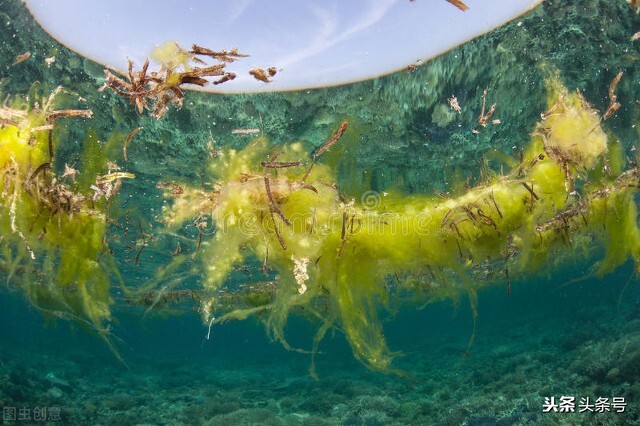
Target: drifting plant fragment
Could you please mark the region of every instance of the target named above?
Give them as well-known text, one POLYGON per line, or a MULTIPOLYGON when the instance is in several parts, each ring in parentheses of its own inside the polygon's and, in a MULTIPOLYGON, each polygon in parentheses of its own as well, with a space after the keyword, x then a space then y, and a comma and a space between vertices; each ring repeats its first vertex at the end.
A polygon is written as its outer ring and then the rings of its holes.
POLYGON ((296 258, 293 254, 291 258, 294 264, 293 272, 294 278, 298 286, 298 293, 302 295, 306 293, 307 289, 306 283, 309 279, 309 275, 307 269, 310 259, 305 257, 301 258, 296 258))
POLYGON ((348 121, 343 121, 338 129, 331 138, 326 141, 313 155, 313 159, 314 161, 324 153, 330 149, 344 134, 346 130, 348 125, 348 121))
POLYGON ((482 127, 486 127, 487 123, 495 111, 496 105, 494 102, 485 113, 486 102, 486 98, 488 91, 486 88, 483 93, 482 100, 482 107, 481 112, 477 120, 477 121, 482 127))
POLYGON ((184 192, 183 188, 179 185, 173 182, 159 182, 156 184, 156 188, 161 189, 166 192, 167 192, 173 196, 177 196, 182 194, 184 192))
POLYGON ((235 62, 238 58, 242 58, 249 57, 249 55, 239 53, 238 48, 234 48, 230 50, 223 50, 217 52, 207 48, 193 44, 192 49, 189 53, 196 55, 204 56, 208 56, 217 60, 224 63, 228 63, 235 62))
POLYGON ((93 114, 92 110, 88 109, 83 109, 81 110, 59 110, 53 111, 48 115, 46 119, 47 123, 51 123, 53 121, 58 118, 67 117, 77 117, 92 118, 93 114))
POLYGON ((245 129, 233 129, 230 134, 249 135, 261 132, 260 131, 260 129, 256 128, 249 128, 245 129))
POLYGON ((622 105, 617 101, 617 95, 614 93, 623 75, 623 71, 620 71, 612 81, 609 88, 608 93, 609 98, 610 102, 607 109, 603 115, 603 119, 606 120, 612 116, 622 105))
MULTIPOLYGON (((229 50, 216 51, 194 44, 191 50, 187 51, 174 42, 169 42, 156 48, 152 53, 152 57, 161 64, 160 70, 149 72, 149 59, 146 60, 139 71, 134 71, 133 62, 129 60, 128 72, 126 77, 121 77, 109 70, 105 69, 105 84, 100 90, 107 88, 128 99, 140 114, 145 110, 151 110, 153 118, 160 119, 165 115, 170 105, 180 109, 183 102, 185 85, 191 85, 203 87, 210 83, 217 85, 236 79, 236 74, 225 70, 227 64, 248 56, 238 52, 237 48, 229 50), (201 56, 210 58, 218 62, 211 65, 202 60, 201 56)), ((276 69, 272 67, 266 71, 262 70, 261 81, 269 82, 268 78, 275 75, 276 69)))
POLYGON ((463 11, 465 11, 469 9, 469 8, 465 3, 460 0, 445 0, 450 3, 459 9, 463 11))
POLYGON ((249 72, 250 76, 251 75, 257 80, 267 83, 271 82, 270 78, 276 75, 277 71, 275 67, 270 67, 266 70, 258 67, 253 67, 249 72))
POLYGON ((123 157, 125 162, 127 162, 128 161, 127 150, 128 145, 130 141, 142 128, 143 127, 138 127, 129 133, 129 135, 127 136, 123 146, 123 157))
POLYGON ((22 62, 23 62, 31 57, 31 53, 29 52, 25 52, 25 53, 18 55, 14 61, 11 65, 12 66, 14 66, 22 62))
POLYGON ((450 107, 453 110, 459 113, 461 113, 461 109, 462 110, 458 102, 458 100, 456 96, 452 95, 452 97, 447 99, 450 107))
POLYGON ((76 175, 80 172, 77 170, 65 163, 64 167, 64 171, 62 175, 61 174, 61 178, 69 177, 74 184, 76 180, 76 175))

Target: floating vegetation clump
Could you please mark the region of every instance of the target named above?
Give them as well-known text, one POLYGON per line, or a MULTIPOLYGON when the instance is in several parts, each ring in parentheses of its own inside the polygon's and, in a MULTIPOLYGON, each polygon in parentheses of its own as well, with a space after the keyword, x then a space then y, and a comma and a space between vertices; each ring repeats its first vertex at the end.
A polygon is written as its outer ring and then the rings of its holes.
MULTIPOLYGON (((185 85, 191 85, 203 87, 211 82, 206 78, 216 77, 211 83, 217 85, 236 79, 236 74, 225 70, 226 64, 248 56, 239 52, 235 49, 216 51, 194 44, 188 52, 172 40, 155 48, 151 55, 153 59, 162 66, 158 71, 149 71, 149 59, 146 60, 139 71, 134 71, 133 62, 129 59, 128 66, 128 75, 124 79, 105 69, 105 84, 101 90, 109 88, 119 95, 129 99, 140 114, 145 110, 152 109, 153 118, 160 119, 165 115, 170 105, 180 109, 183 104, 185 85), (213 59, 216 63, 208 66, 202 58, 213 59)), ((277 71, 274 67, 270 67, 266 70, 255 66, 249 73, 256 79, 268 84, 277 71)))
POLYGON ((66 117, 91 117, 91 110, 53 110, 57 89, 55 93, 33 108, 18 104, 11 108, 5 106, 0 109, 0 238, 2 243, 0 255, 0 269, 6 274, 9 287, 19 287, 34 306, 50 316, 76 320, 94 329, 108 342, 111 299, 110 286, 115 270, 106 241, 108 201, 118 192, 123 178, 132 178, 132 174, 107 170, 106 174, 93 177, 94 181, 86 191, 81 191, 76 181, 77 171, 65 163, 63 173, 56 173, 55 154, 57 145, 53 135, 55 122, 66 117))
MULTIPOLYGON (((555 77, 548 80, 548 110, 543 112, 527 146, 508 174, 498 174, 483 166, 483 182, 456 195, 405 195, 397 192, 344 194, 338 184, 335 146, 357 141, 359 126, 343 121, 329 139, 312 153, 301 142, 275 147, 262 135, 241 150, 221 149, 210 159, 211 182, 201 188, 169 182, 156 184, 172 200, 161 215, 166 229, 159 231, 174 240, 166 258, 172 259, 135 292, 125 291, 126 300, 155 310, 183 303, 197 304, 207 326, 255 316, 264 322, 271 337, 291 349, 284 332, 290 315, 300 313, 320 323, 310 351, 315 354, 326 333, 334 328, 343 331, 357 359, 376 371, 392 371, 393 354, 386 343, 381 322, 381 310, 393 311, 402 300, 426 303, 441 299, 456 300, 467 294, 475 313, 477 292, 487 285, 503 284, 510 293, 511 283, 599 247, 605 253, 590 273, 607 274, 629 259, 640 262, 640 235, 634 198, 640 176, 636 166, 626 169, 621 147, 604 132, 600 122, 616 112, 615 81, 610 88, 611 112, 601 117, 578 92, 567 92, 555 77), (249 269, 258 264, 260 278, 242 283, 232 279, 243 268, 249 269), (182 229, 188 223, 197 231, 192 252, 188 254, 189 239, 182 229), (193 276, 202 276, 203 289, 183 283, 193 276)), ((95 329, 109 343, 113 281, 123 285, 108 245, 109 203, 130 173, 123 172, 92 144, 87 144, 81 174, 67 164, 55 166, 54 123, 66 117, 91 117, 90 110, 53 110, 54 94, 38 108, 4 107, 0 110, 0 239, 2 243, 0 266, 10 286, 19 286, 34 305, 51 316, 74 319, 95 329)), ((157 243, 139 224, 141 240, 132 245, 134 266, 139 268, 142 249, 157 243)), ((126 160, 126 146, 138 129, 121 138, 126 160)))
POLYGON ((284 330, 289 315, 300 311, 321 322, 311 350, 315 353, 326 332, 334 327, 344 331, 355 356, 373 370, 390 371, 393 354, 386 344, 379 315, 381 307, 393 310, 392 297, 408 294, 428 302, 439 299, 455 299, 468 294, 475 311, 476 292, 487 285, 504 284, 510 292, 511 280, 530 276, 545 265, 555 264, 582 253, 581 246, 603 245, 606 253, 593 272, 606 274, 630 258, 640 262, 640 242, 634 195, 638 188, 639 171, 635 167, 625 171, 621 151, 601 128, 601 117, 578 92, 567 92, 555 78, 549 79, 549 106, 532 135, 531 143, 508 175, 485 173, 485 182, 457 196, 406 195, 391 193, 341 194, 334 166, 322 163, 322 154, 343 137, 354 137, 358 129, 344 122, 333 136, 312 155, 299 143, 274 147, 262 136, 242 150, 225 150, 212 160, 213 191, 187 187, 172 195, 173 203, 164 213, 166 225, 172 229, 192 221, 201 231, 211 219, 217 228, 214 237, 206 238, 200 231, 197 256, 205 271, 205 295, 198 298, 204 320, 209 325, 258 315, 272 337, 289 348, 284 330), (278 282, 251 303, 229 304, 224 284, 234 268, 253 259, 260 261, 266 276, 274 270, 278 282))

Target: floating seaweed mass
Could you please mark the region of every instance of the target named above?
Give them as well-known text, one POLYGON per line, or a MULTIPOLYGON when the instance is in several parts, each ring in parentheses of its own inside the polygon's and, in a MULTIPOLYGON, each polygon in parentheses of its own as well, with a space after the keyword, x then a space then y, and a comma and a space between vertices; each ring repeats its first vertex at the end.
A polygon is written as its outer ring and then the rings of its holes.
POLYGON ((62 89, 58 88, 50 97, 31 110, 19 102, 15 102, 15 108, 0 107, 0 117, 7 117, 0 130, 0 238, 3 247, 0 256, 0 270, 8 274, 7 282, 20 287, 35 307, 53 317, 75 320, 95 330, 120 359, 111 341, 109 328, 111 299, 110 293, 113 265, 106 250, 107 211, 112 198, 118 193, 123 179, 134 178, 133 174, 121 172, 87 176, 95 182, 83 191, 75 181, 77 170, 65 164, 63 174, 57 175, 54 167, 57 142, 52 136, 53 126, 62 117, 92 117, 92 110, 53 110, 53 103, 62 89))
MULTIPOLYGON (((486 286, 506 283, 508 295, 512 290, 512 280, 526 277, 560 250, 584 240, 585 235, 606 245, 606 254, 595 270, 600 274, 610 272, 630 258, 640 265, 640 231, 636 222, 636 205, 633 200, 640 172, 636 167, 606 175, 599 172, 608 161, 620 165, 620 159, 607 150, 607 136, 600 126, 600 117, 577 92, 569 93, 552 77, 548 82, 550 112, 546 112, 520 162, 509 174, 499 175, 457 197, 437 198, 416 195, 408 198, 392 194, 381 195, 376 209, 359 205, 339 192, 333 167, 319 163, 320 156, 342 140, 357 137, 355 128, 348 132, 346 120, 313 155, 296 144, 272 149, 263 136, 243 150, 225 150, 210 165, 217 185, 212 193, 185 184, 182 195, 171 195, 172 205, 164 210, 164 223, 171 229, 178 229, 193 217, 209 216, 217 226, 217 235, 205 244, 199 232, 197 259, 202 263, 205 290, 200 300, 204 323, 210 325, 255 315, 264 322, 270 335, 290 349, 284 330, 289 315, 302 309, 322 324, 314 340, 313 353, 331 326, 344 331, 356 358, 372 369, 390 372, 393 355, 385 343, 377 302, 391 297, 387 277, 393 276, 397 292, 416 292, 429 300, 452 298, 466 292, 475 308, 476 292, 486 286), (219 296, 235 266, 245 264, 251 255, 263 260, 263 270, 275 269, 279 284, 268 296, 247 304, 234 304, 219 296), (590 185, 576 184, 588 180, 590 185)), ((484 110, 480 117, 487 119, 490 113, 484 110)))
MULTIPOLYGON (((139 71, 134 71, 133 62, 129 59, 127 76, 122 78, 105 68, 105 84, 100 90, 108 88, 120 95, 129 99, 140 114, 145 110, 152 109, 152 116, 157 119, 161 119, 166 113, 170 104, 179 109, 183 103, 185 85, 194 85, 203 87, 210 83, 217 85, 236 79, 236 74, 225 70, 226 64, 248 56, 239 52, 237 48, 229 50, 216 51, 194 44, 189 52, 175 42, 168 42, 156 48, 150 56, 162 65, 159 71, 149 72, 149 59, 146 60, 139 71), (216 64, 208 65, 200 57, 202 56, 217 60, 216 64), (212 80, 206 79, 211 77, 218 77, 212 80)), ((274 76, 277 71, 273 66, 265 70, 258 68, 253 68, 249 73, 257 79, 266 83, 270 82, 269 78, 274 76)))
MULTIPOLYGON (((159 232, 172 238, 164 247, 165 264, 148 282, 136 289, 126 288, 127 300, 154 308, 190 300, 198 309, 207 327, 256 315, 274 339, 291 349, 284 332, 288 317, 301 311, 320 323, 310 351, 315 354, 328 329, 343 330, 356 358, 372 369, 389 373, 394 356, 384 337, 378 308, 390 299, 409 292, 429 301, 468 295, 474 311, 478 291, 489 285, 503 284, 510 295, 513 281, 527 276, 554 257, 557 262, 572 254, 557 255, 560 249, 597 240, 606 251, 593 270, 599 274, 609 273, 629 259, 640 265, 640 235, 635 198, 640 172, 635 164, 624 170, 624 158, 601 126, 619 107, 616 90, 623 73, 615 75, 608 92, 610 103, 602 117, 578 92, 569 92, 554 75, 547 79, 548 109, 543 113, 519 162, 510 172, 493 176, 458 196, 376 194, 372 203, 362 197, 362 205, 340 191, 331 151, 343 144, 350 145, 359 139, 358 126, 344 120, 316 150, 306 149, 302 143, 273 146, 263 134, 241 149, 221 149, 207 161, 211 180, 200 187, 171 181, 156 182, 167 201, 156 223, 163 224, 159 232), (229 289, 229 277, 246 268, 252 258, 261 261, 264 278, 229 289), (185 275, 179 272, 186 264, 202 278, 202 289, 170 291, 185 275)), ((0 254, 0 267, 42 312, 88 324, 112 347, 109 330, 112 281, 125 288, 111 253, 107 229, 118 224, 109 215, 109 207, 124 181, 136 177, 104 158, 101 171, 64 164, 64 172, 57 174, 53 131, 58 120, 92 118, 92 110, 52 108, 58 90, 33 108, 18 103, 0 108, 0 236, 4 249, 0 254)), ((182 84, 205 84, 204 77, 225 77, 224 64, 242 56, 236 50, 215 52, 196 46, 189 53, 172 43, 153 53, 164 65, 161 71, 148 73, 148 60, 137 73, 130 62, 128 82, 107 71, 107 86, 130 100, 140 112, 151 107, 158 119, 169 104, 182 102, 182 84), (193 60, 195 54, 218 58, 222 64, 177 71, 178 64, 193 60)), ((139 268, 158 240, 152 223, 137 222, 138 237, 127 241, 130 225, 127 218, 120 228, 130 256, 127 260, 139 268)), ((496 104, 487 107, 485 89, 477 123, 483 127, 489 123, 496 104)), ((141 128, 136 128, 127 135, 122 150, 126 162, 126 147, 141 128)), ((236 134, 255 134, 254 129, 239 129, 236 134)), ((118 148, 125 136, 116 135, 118 148)))

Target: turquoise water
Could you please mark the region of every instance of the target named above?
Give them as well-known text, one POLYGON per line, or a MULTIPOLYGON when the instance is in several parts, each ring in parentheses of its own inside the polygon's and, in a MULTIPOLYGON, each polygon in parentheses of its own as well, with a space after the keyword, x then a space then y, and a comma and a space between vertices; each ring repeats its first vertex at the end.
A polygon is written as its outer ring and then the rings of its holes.
MULTIPOLYGON (((148 301, 127 294, 112 284, 112 319, 108 324, 109 338, 122 363, 86 321, 69 321, 33 307, 15 280, 21 274, 0 264, 0 404, 3 408, 3 424, 164 424, 383 425, 640 424, 640 290, 631 260, 600 279, 588 272, 604 251, 595 241, 583 251, 567 244, 557 256, 526 275, 515 276, 478 291, 477 319, 465 294, 453 301, 400 300, 397 309, 380 310, 385 339, 395 356, 392 372, 374 372, 357 360, 339 325, 328 332, 315 356, 316 380, 310 373, 312 341, 320 323, 297 311, 286 324, 287 342, 301 351, 289 351, 269 339, 259 317, 213 326, 210 331, 197 312, 204 277, 189 266, 177 269, 172 289, 195 292, 162 300, 150 310, 148 301), (607 412, 578 412, 581 398, 621 401, 607 412), (574 396, 575 412, 544 412, 546 402, 574 396)), ((470 177, 469 186, 482 183, 477 169, 483 155, 497 172, 501 170, 493 150, 517 157, 546 107, 544 79, 549 69, 556 70, 569 90, 580 89, 589 103, 602 112, 607 108, 609 85, 619 70, 625 70, 617 91, 623 107, 604 125, 630 159, 635 157, 639 113, 638 44, 630 38, 640 27, 640 19, 623 1, 551 1, 513 23, 433 60, 416 70, 348 86, 301 92, 255 95, 208 95, 188 92, 182 109, 169 111, 161 121, 135 112, 128 102, 108 91, 100 92, 102 68, 70 52, 43 34, 18 1, 0 1, 0 92, 12 98, 47 94, 60 84, 72 93, 61 100, 65 108, 78 107, 78 96, 94 111, 94 119, 65 122, 57 131, 57 170, 62 173, 65 163, 83 167, 82 151, 96 141, 86 137, 90 128, 104 142, 112 132, 121 132, 120 142, 133 128, 144 127, 129 144, 127 170, 137 178, 125 181, 111 211, 113 222, 106 240, 127 288, 141 288, 153 281, 158 269, 170 264, 174 243, 168 243, 158 219, 165 203, 157 181, 204 184, 211 148, 242 148, 251 143, 247 136, 230 134, 233 129, 259 128, 275 145, 300 140, 317 149, 346 118, 358 131, 357 144, 347 146, 337 172, 341 191, 356 197, 365 189, 413 194, 452 193, 470 177), (501 123, 472 134, 486 87, 501 123), (462 115, 451 114, 445 100, 454 94, 464 101, 462 115), (29 50, 31 58, 12 66, 17 56, 29 50), (57 59, 48 67, 42 62, 53 55, 57 59)), ((260 258, 235 269, 225 286, 245 289, 256 279, 260 258)), ((188 225, 181 231, 190 257, 198 242, 198 229, 188 225)), ((104 151, 121 159, 120 146, 110 151, 103 142, 104 151)), ((161 293, 169 278, 151 289, 161 293)), ((204 243, 214 232, 206 229, 204 243)))
MULTIPOLYGON (((41 315, 25 308, 20 296, 3 297, 2 314, 3 403, 9 406, 61 407, 64 424, 468 424, 477 425, 546 424, 633 424, 638 391, 638 331, 639 293, 636 286, 626 291, 622 305, 617 302, 629 273, 628 268, 602 281, 590 281, 563 288, 561 279, 572 278, 557 274, 550 280, 514 286, 509 297, 504 289, 489 290, 480 296, 477 337, 469 357, 463 355, 471 330, 471 314, 465 306, 457 310, 441 303, 420 311, 404 312, 384 326, 392 348, 404 351, 396 365, 409 373, 405 378, 371 372, 355 361, 341 334, 324 341, 317 361, 319 380, 310 379, 308 356, 287 351, 265 339, 263 328, 251 323, 235 323, 216 328, 208 342, 198 316, 140 321, 139 317, 119 313, 118 335, 126 342, 122 350, 130 369, 117 363, 101 341, 81 330, 70 331, 67 323, 43 328, 41 315), (581 397, 624 397, 628 404, 626 413, 574 414, 570 413, 542 414, 544 397, 565 395, 581 397), (50 372, 70 385, 61 386, 46 379, 50 372)), ((288 332, 301 339, 314 331, 307 324, 292 322, 288 332)))

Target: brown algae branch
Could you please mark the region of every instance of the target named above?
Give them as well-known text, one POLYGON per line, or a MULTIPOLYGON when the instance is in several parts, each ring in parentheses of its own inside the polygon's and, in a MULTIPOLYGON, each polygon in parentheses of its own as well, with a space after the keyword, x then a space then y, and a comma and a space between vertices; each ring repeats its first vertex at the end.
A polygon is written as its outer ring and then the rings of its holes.
POLYGON ((289 227, 291 223, 282 212, 279 207, 274 197, 271 189, 270 180, 268 176, 264 176, 265 187, 269 203, 269 207, 272 212, 278 215, 289 227))
POLYGON ((59 110, 51 112, 52 113, 47 116, 46 121, 49 123, 58 118, 67 117, 76 117, 93 118, 93 111, 90 109, 78 110, 74 110, 70 109, 68 110, 59 110))
POLYGON ((315 163, 318 158, 324 153, 328 150, 341 138, 345 132, 348 126, 348 122, 346 120, 341 123, 339 128, 334 135, 321 146, 312 156, 312 162, 302 179, 302 182, 305 183, 312 170, 315 163))
POLYGON ((339 128, 336 132, 330 139, 325 142, 321 148, 319 148, 317 152, 313 154, 313 162, 321 155, 331 148, 343 135, 347 128, 348 123, 345 119, 341 124, 339 128))
POLYGON ((301 161, 285 162, 281 162, 273 161, 271 162, 261 162, 261 166, 263 167, 270 168, 286 168, 299 166, 302 164, 301 161))
POLYGON ((123 148, 123 153, 124 161, 126 162, 128 161, 127 150, 128 145, 130 141, 142 128, 143 127, 138 127, 129 133, 129 134, 126 138, 123 148))
POLYGON ((453 5, 459 9, 464 12, 465 11, 469 9, 469 5, 468 7, 463 1, 459 0, 445 0, 448 2, 453 5))
POLYGON ((606 120, 612 116, 622 105, 617 101, 617 95, 614 93, 623 75, 623 71, 620 71, 612 81, 609 88, 608 92, 609 100, 610 98, 610 103, 607 109, 603 115, 603 120, 606 120))

